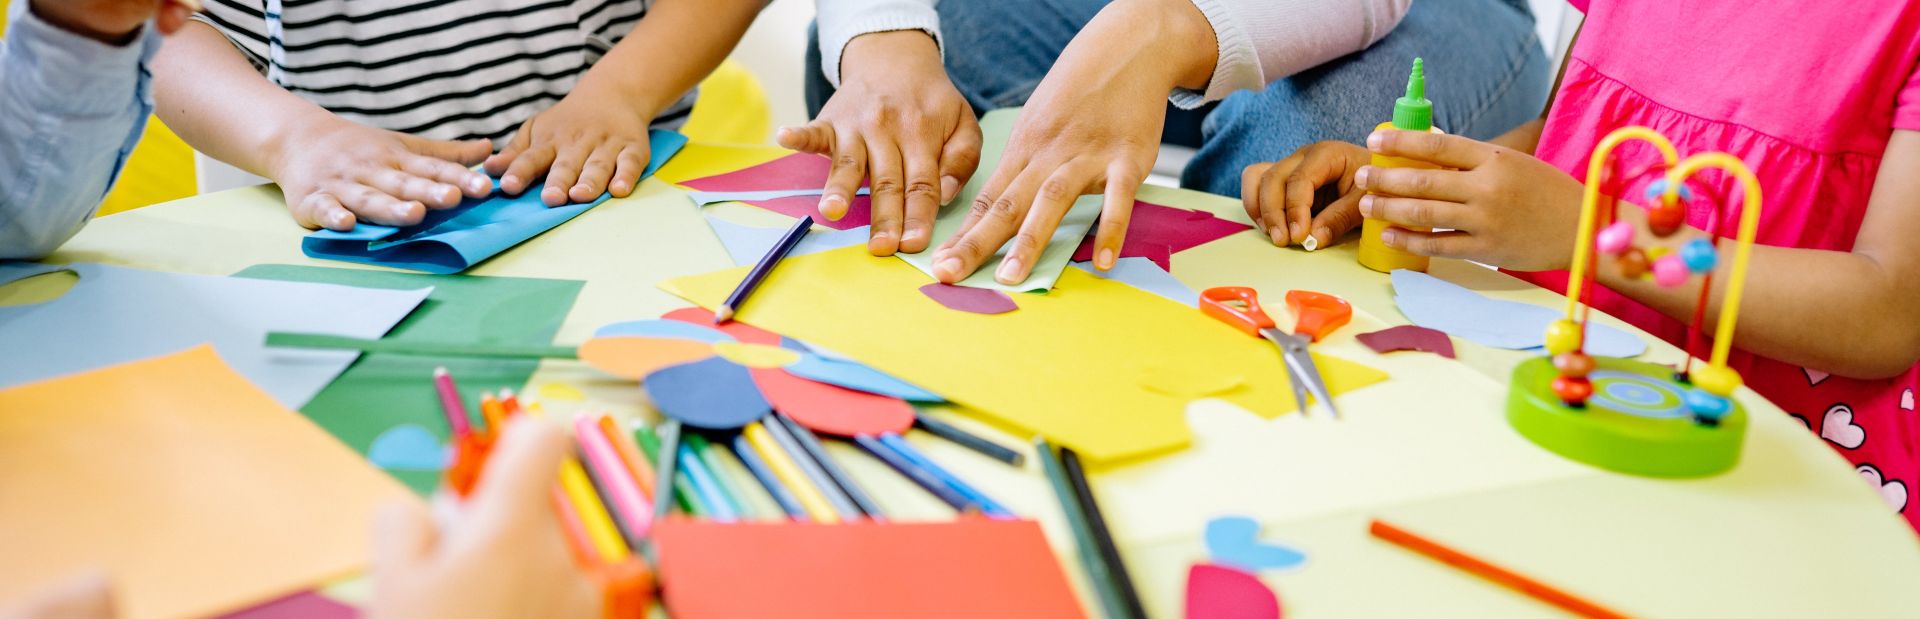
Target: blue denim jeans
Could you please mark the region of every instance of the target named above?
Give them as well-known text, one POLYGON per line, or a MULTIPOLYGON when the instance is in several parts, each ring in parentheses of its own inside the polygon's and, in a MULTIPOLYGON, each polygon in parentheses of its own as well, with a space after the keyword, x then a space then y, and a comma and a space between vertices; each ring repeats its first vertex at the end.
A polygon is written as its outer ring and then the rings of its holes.
MULTIPOLYGON (((1248 164, 1285 158, 1299 147, 1321 140, 1363 141, 1377 124, 1390 118, 1394 100, 1403 94, 1413 57, 1422 56, 1437 126, 1448 132, 1486 140, 1541 115, 1551 84, 1550 70, 1524 0, 1426 0, 1413 2, 1409 14, 1389 35, 1368 49, 1274 82, 1261 91, 1241 91, 1198 111, 1169 113, 1166 141, 1200 148, 1183 173, 1183 186, 1238 197, 1241 171, 1248 164)), ((944 60, 950 78, 978 112, 1023 105, 1069 41, 1109 0, 940 0, 938 5, 944 42, 944 60)), ((832 91, 821 72, 817 38, 810 37, 807 96, 810 112, 817 113, 832 91)))

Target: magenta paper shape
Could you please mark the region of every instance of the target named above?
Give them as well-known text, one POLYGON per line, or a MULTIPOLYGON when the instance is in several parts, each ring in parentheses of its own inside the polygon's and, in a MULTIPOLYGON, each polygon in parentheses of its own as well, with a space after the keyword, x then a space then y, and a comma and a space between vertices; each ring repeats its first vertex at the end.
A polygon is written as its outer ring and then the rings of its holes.
POLYGON ((981 314, 1000 314, 1014 311, 1019 308, 1006 293, 996 290, 956 286, 934 282, 918 289, 931 299, 952 310, 981 314))
MULTIPOLYGON (((1224 220, 1204 211, 1192 211, 1164 206, 1136 200, 1119 257, 1147 257, 1163 269, 1170 271, 1170 255, 1252 228, 1247 225, 1224 220)), ((1087 261, 1093 259, 1095 235, 1090 232, 1075 252, 1072 261, 1087 261)))
POLYGON ((1272 590, 1256 577, 1240 570, 1208 563, 1195 563, 1189 570, 1186 593, 1185 618, 1190 619, 1278 619, 1282 616, 1279 600, 1272 590))
POLYGON ((313 591, 305 591, 260 604, 256 606, 224 615, 219 619, 356 619, 362 615, 357 609, 313 591))
POLYGON ((1455 352, 1449 336, 1445 332, 1415 325, 1403 325, 1356 336, 1357 341, 1378 353, 1386 353, 1395 351, 1410 350, 1429 352, 1451 359, 1455 358, 1455 352))
MULTIPOLYGON (((829 158, 806 153, 794 153, 766 163, 723 174, 686 181, 680 185, 700 191, 736 193, 740 192, 805 189, 823 191, 831 166, 829 158)), ((857 228, 871 224, 871 202, 868 196, 854 196, 845 216, 834 222, 819 215, 817 208, 820 196, 816 194, 763 200, 742 201, 747 204, 797 218, 813 215, 817 224, 838 230, 857 228)))
POLYGON ((837 230, 847 230, 871 225, 871 198, 867 195, 855 195, 846 214, 840 220, 828 220, 818 212, 819 195, 805 195, 765 200, 750 200, 742 203, 796 218, 810 216, 814 218, 815 224, 837 230))

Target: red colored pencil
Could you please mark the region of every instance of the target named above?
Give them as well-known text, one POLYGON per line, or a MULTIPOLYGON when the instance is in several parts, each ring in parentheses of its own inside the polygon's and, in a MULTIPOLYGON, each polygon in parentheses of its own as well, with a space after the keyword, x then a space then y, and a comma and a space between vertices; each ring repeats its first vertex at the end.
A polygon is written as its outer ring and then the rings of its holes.
POLYGON ((1626 615, 1614 611, 1518 573, 1503 568, 1379 520, 1371 521, 1370 531, 1374 536, 1520 592, 1578 615, 1598 619, 1625 619, 1626 615))

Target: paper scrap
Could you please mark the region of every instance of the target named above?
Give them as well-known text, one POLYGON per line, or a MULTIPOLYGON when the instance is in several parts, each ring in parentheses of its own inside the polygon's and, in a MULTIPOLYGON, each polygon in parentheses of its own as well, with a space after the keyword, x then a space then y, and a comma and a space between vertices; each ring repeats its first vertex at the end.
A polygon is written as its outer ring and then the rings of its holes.
POLYGON ((1153 365, 1142 370, 1139 383, 1146 389, 1169 396, 1193 399, 1224 393, 1240 387, 1245 381, 1245 377, 1231 368, 1210 365, 1197 367, 1191 366, 1153 365))
POLYGON ((871 201, 864 186, 852 199, 847 214, 838 220, 828 220, 819 214, 818 204, 832 165, 826 157, 805 153, 795 153, 765 163, 727 173, 678 183, 696 191, 693 198, 698 205, 719 201, 737 201, 797 218, 807 216, 814 216, 816 224, 838 230, 849 230, 869 225, 871 221, 871 201))
POLYGON ((732 336, 703 324, 693 322, 667 319, 663 320, 650 319, 613 323, 600 327, 593 333, 596 338, 615 336, 628 336, 678 339, 709 343, 715 343, 735 341, 732 336))
MULTIPOLYGON (((737 266, 755 265, 786 233, 786 229, 753 227, 732 223, 710 213, 705 216, 708 223, 737 266)), ((811 231, 789 252, 788 257, 804 255, 849 246, 867 246, 871 230, 866 227, 829 231, 811 231)))
MULTIPOLYGON (((1544 332, 1551 323, 1564 317, 1563 313, 1548 308, 1522 303, 1492 299, 1453 283, 1417 271, 1395 270, 1390 275, 1398 308, 1413 324, 1439 330, 1489 347, 1520 350, 1544 348, 1544 332)), ((1628 332, 1594 322, 1589 322, 1584 350, 1593 356, 1634 357, 1646 352, 1646 343, 1628 332)))
POLYGON ((305 591, 222 616, 218 619, 356 619, 362 615, 357 608, 348 605, 315 591, 305 591))
MULTIPOLYGON (((923 298, 924 276, 910 266, 865 254, 864 248, 846 248, 787 260, 762 285, 735 321, 761 326, 844 354, 885 373, 938 394, 1012 428, 1040 434, 1076 450, 1089 461, 1108 463, 1182 448, 1192 437, 1183 417, 1187 400, 1146 390, 1134 380, 1150 365, 1229 367, 1245 375, 1245 385, 1221 397, 1268 419, 1295 410, 1288 379, 1269 342, 1251 337, 1198 312, 1121 283, 1097 278, 1077 269, 1064 269, 1053 293, 1021 296, 1019 312, 994 316, 950 311, 923 298), (972 364, 967 372, 953 372, 952 359, 983 359, 997 362, 972 364), (902 333, 916 334, 916 346, 898 345, 902 333)), ((743 268, 669 280, 661 288, 705 307, 720 304, 744 274, 743 268)), ((1335 395, 1384 380, 1385 373, 1335 357, 1314 355, 1335 395)))
POLYGON ((588 365, 615 377, 637 381, 662 368, 706 359, 715 355, 715 345, 699 341, 660 337, 615 336, 592 338, 579 347, 579 358, 588 365))
MULTIPOLYGON (((1010 285, 1000 284, 993 276, 1012 243, 1001 246, 995 255, 982 262, 977 270, 957 285, 1014 292, 1024 292, 1052 289, 1079 244, 1098 218, 1103 199, 1099 194, 1078 198, 1062 219, 1025 281, 1010 285)), ((964 222, 975 198, 992 174, 976 173, 951 202, 942 207, 933 229, 933 242, 929 249, 916 254, 898 253, 896 257, 912 265, 928 277, 933 275, 934 248, 950 239, 964 222)), ((1019 113, 1019 109, 1001 109, 986 114, 980 121, 983 137, 979 171, 995 170, 1019 113)))
POLYGON ((0 599, 20 599, 31 588, 91 567, 112 573, 119 616, 134 619, 207 616, 255 605, 364 567, 370 546, 371 515, 381 502, 407 496, 406 490, 304 418, 280 405, 225 363, 212 347, 203 347, 0 391, 0 520, 0 599))
POLYGON ((915 409, 901 399, 852 390, 795 376, 783 370, 770 368, 752 370, 753 381, 775 410, 785 414, 815 432, 844 437, 902 433, 911 428, 915 420, 915 409))
POLYGON ((662 413, 693 427, 712 430, 727 430, 736 429, 758 420, 771 413, 771 407, 760 393, 748 369, 723 358, 715 356, 703 360, 664 368, 647 375, 642 385, 654 404, 662 413))
POLYGON ((450 451, 434 433, 419 425, 408 423, 390 428, 375 439, 367 451, 367 459, 376 466, 386 470, 405 471, 431 471, 436 472, 444 470, 450 460, 450 451))
POLYGON ((1415 325, 1402 325, 1378 331, 1357 335, 1356 340, 1376 352, 1384 354, 1389 352, 1409 350, 1433 353, 1449 359, 1456 358, 1451 340, 1445 332, 1415 325))
MULTIPOLYGON (((1170 256, 1233 234, 1252 229, 1249 225, 1218 218, 1206 211, 1190 211, 1136 200, 1133 207, 1119 257, 1147 257, 1164 270, 1171 271, 1170 256)), ((1080 262, 1094 260, 1095 236, 1089 233, 1077 248, 1072 260, 1080 262)))
POLYGON ((1255 576, 1233 568, 1197 562, 1189 569, 1186 588, 1185 618, 1190 619, 1279 619, 1282 615, 1277 595, 1255 576))
POLYGON ((0 388, 178 351, 210 342, 227 362, 286 407, 303 407, 360 356, 354 351, 271 349, 263 345, 269 331, 295 331, 378 339, 428 298, 431 289, 381 290, 343 286, 169 273, 96 264, 78 263, 56 267, 41 265, 0 265, 0 283, 15 279, 14 275, 49 270, 70 270, 80 279, 63 297, 44 303, 0 308, 0 388))
POLYGON ((951 310, 986 315, 1004 314, 1019 309, 1018 305, 1005 292, 997 290, 950 285, 941 283, 931 283, 919 288, 920 292, 930 299, 951 310))
POLYGON ((1071 265, 1099 278, 1118 281, 1192 308, 1198 308, 1198 294, 1150 259, 1141 257, 1118 258, 1110 271, 1101 272, 1090 262, 1075 262, 1071 265))
MULTIPOLYGON (((798 189, 728 192, 690 191, 687 195, 694 204, 701 206, 722 202, 753 202, 795 197, 811 196, 817 201, 820 196, 824 194, 824 188, 816 187, 811 189, 798 189)), ((869 190, 862 187, 855 195, 869 195, 869 190)))
POLYGON ((540 385, 537 389, 538 396, 543 400, 565 402, 578 402, 585 401, 585 394, 576 387, 566 383, 551 382, 540 385))
POLYGON ((1256 573, 1263 571, 1296 568, 1305 562, 1307 556, 1298 550, 1288 546, 1261 540, 1259 534, 1261 526, 1255 519, 1243 516, 1227 516, 1215 518, 1207 523, 1204 536, 1206 546, 1214 563, 1256 573))
POLYGON ((660 524, 656 532, 667 611, 677 619, 760 617, 859 619, 875 618, 968 619, 983 617, 1086 617, 1037 522, 964 517, 955 521, 922 523, 859 521, 829 525, 801 522, 720 523, 677 519, 660 524))
POLYGON ((709 310, 698 306, 673 310, 662 315, 662 319, 682 322, 698 326, 704 329, 717 330, 742 342, 771 346, 784 345, 783 338, 779 335, 736 320, 716 325, 715 315, 709 310))
POLYGON ((849 359, 832 357, 816 348, 809 346, 810 353, 802 356, 800 361, 785 368, 788 373, 811 380, 865 392, 890 396, 913 402, 933 403, 945 401, 940 396, 849 359))

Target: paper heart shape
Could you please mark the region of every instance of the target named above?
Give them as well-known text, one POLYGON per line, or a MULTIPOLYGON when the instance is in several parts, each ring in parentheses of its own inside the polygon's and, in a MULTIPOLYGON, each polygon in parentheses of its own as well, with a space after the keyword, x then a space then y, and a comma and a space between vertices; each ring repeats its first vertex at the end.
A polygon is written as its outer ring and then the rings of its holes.
POLYGON ((1902 409, 1910 411, 1915 410, 1915 398, 1913 389, 1909 388, 1904 391, 1900 405, 1902 409))
POLYGON ((1853 423, 1853 411, 1846 404, 1836 404, 1828 409, 1824 416, 1820 434, 1825 439, 1847 449, 1856 449, 1863 444, 1865 437, 1864 429, 1853 423))
POLYGON ((1830 374, 1825 372, 1802 367, 1803 371, 1809 381, 1810 386, 1819 384, 1828 378, 1830 374))
POLYGON ((1187 581, 1185 615, 1186 619, 1279 619, 1281 615, 1280 603, 1274 592, 1253 575, 1234 568, 1198 562, 1190 568, 1187 581))
POLYGON ((1876 489, 1891 508, 1897 513, 1903 512, 1908 500, 1908 487, 1904 482, 1897 480, 1884 480, 1880 471, 1871 465, 1862 465, 1857 466, 1857 472, 1870 484, 1876 489))
POLYGON ((1258 540, 1260 524, 1252 518, 1241 516, 1227 516, 1213 519, 1206 525, 1205 542, 1214 563, 1246 570, 1250 572, 1297 567, 1305 561, 1306 555, 1298 550, 1287 546, 1258 540))
POLYGON ((392 471, 439 471, 444 469, 449 459, 449 451, 432 432, 423 427, 413 424, 402 424, 388 429, 374 439, 367 452, 368 460, 377 467, 392 471))

